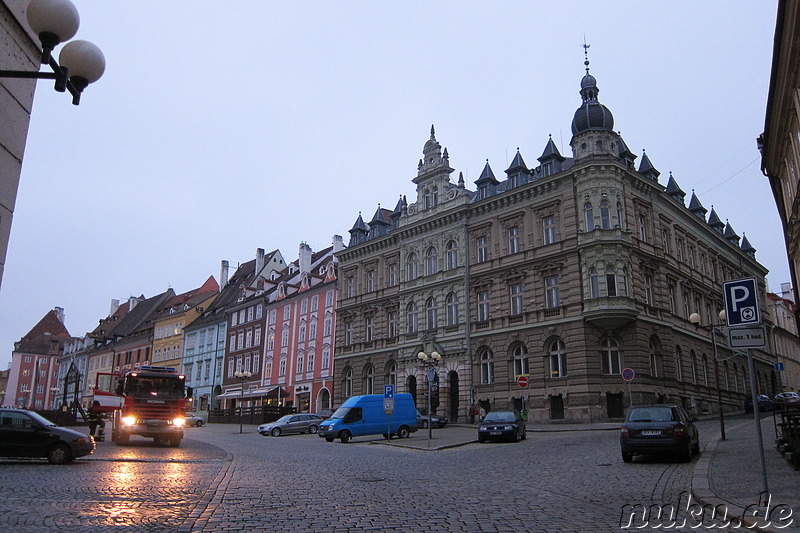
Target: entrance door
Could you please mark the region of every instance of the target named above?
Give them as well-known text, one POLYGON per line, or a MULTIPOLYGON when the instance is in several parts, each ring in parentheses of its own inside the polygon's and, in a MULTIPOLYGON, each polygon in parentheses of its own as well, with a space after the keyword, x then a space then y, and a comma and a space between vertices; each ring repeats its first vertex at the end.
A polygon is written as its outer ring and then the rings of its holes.
POLYGON ((551 420, 563 420, 565 417, 564 412, 564 408, 563 397, 560 393, 559 395, 551 396, 550 399, 550 416, 551 420))
POLYGON ((414 404, 418 409, 417 400, 417 381, 415 376, 409 376, 406 381, 407 391, 411 394, 413 399, 414 404))
POLYGON ((624 411, 623 394, 619 393, 607 393, 607 414, 608 418, 624 418, 624 411))
POLYGON ((455 422, 458 420, 459 412, 459 381, 457 372, 452 371, 448 374, 449 390, 449 412, 448 414, 450 421, 455 422))

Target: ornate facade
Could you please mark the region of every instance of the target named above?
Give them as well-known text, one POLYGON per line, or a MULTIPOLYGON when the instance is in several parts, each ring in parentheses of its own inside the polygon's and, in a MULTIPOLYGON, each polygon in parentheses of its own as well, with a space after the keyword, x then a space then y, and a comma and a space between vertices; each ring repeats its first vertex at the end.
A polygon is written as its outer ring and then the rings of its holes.
MULTIPOLYGON (((755 249, 693 194, 687 207, 684 193, 672 175, 664 186, 648 156, 643 154, 637 170, 633 153, 615 130, 612 113, 598 101, 598 84, 588 70, 579 87, 582 101, 572 120, 572 158, 562 156, 552 139, 548 140, 536 166, 528 168, 519 151, 501 181, 487 162, 472 191, 467 189, 461 174, 453 184, 448 151, 438 143, 433 127, 417 169, 415 202, 402 197, 393 211, 379 208, 368 224, 360 215, 350 231, 349 248, 340 254, 340 287, 335 359, 335 406, 353 394, 381 393, 383 384, 395 384, 397 392, 411 392, 420 407, 427 405, 427 386, 418 353, 437 351, 442 357, 432 389, 432 409, 460 421, 468 420, 475 409, 520 408, 534 421, 598 421, 621 418, 629 403, 675 401, 696 412, 716 410, 719 385, 726 410, 740 408, 748 390, 746 360, 732 352, 721 338, 716 361, 708 331, 694 326, 688 320, 690 313, 700 313, 703 325, 716 324, 718 311, 723 308, 722 281, 755 276, 765 303, 765 269, 755 260, 755 249), (626 367, 635 371, 634 381, 624 382, 620 373, 626 367)), ((772 394, 777 385, 770 354, 757 352, 758 389, 772 394)), ((762 305, 767 322, 770 316, 768 306, 762 305)))

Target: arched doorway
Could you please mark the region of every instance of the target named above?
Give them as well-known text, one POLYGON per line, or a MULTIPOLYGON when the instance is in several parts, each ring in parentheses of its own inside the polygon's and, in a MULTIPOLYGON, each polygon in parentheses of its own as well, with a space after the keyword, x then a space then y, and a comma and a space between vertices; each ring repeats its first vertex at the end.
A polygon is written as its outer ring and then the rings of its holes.
POLYGON ((449 388, 448 392, 449 408, 448 416, 452 422, 457 422, 459 415, 459 380, 458 373, 452 370, 448 375, 448 382, 449 388))
POLYGON ((327 409, 331 409, 331 396, 329 390, 326 388, 324 388, 319 391, 316 403, 316 408, 315 412, 327 409))
POLYGON ((417 406, 417 380, 415 376, 409 376, 406 381, 407 391, 412 395, 413 401, 415 406, 417 406))

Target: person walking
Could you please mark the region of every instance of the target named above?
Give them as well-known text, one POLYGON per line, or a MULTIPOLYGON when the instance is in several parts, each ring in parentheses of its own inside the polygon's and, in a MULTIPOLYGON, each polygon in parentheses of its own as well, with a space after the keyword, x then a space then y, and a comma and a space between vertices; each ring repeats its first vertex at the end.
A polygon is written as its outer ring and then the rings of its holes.
POLYGON ((99 401, 95 400, 87 413, 87 419, 89 423, 90 435, 94 436, 96 441, 104 441, 104 434, 105 422, 104 418, 105 414, 100 409, 100 405, 99 401))

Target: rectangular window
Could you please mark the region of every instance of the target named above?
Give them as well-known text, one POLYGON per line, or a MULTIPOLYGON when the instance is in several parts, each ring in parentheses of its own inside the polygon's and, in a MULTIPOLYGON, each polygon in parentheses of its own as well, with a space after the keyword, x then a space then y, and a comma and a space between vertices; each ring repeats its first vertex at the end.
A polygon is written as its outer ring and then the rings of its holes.
MULTIPOLYGON (((235 351, 236 349, 236 338, 235 334, 231 334, 229 343, 229 347, 230 351, 235 351)), ((155 351, 157 352, 156 359, 157 361, 158 353, 159 351, 160 353, 160 348, 155 351)))
POLYGON ((549 276, 545 278, 546 294, 546 307, 549 308, 561 307, 559 284, 559 276, 549 276))
POLYGON ((301 315, 306 315, 307 313, 308 304, 308 300, 304 298, 301 302, 300 307, 300 311, 301 315))
POLYGON ((317 323, 314 321, 310 323, 309 328, 309 340, 315 340, 316 338, 317 323))
POLYGON ((515 376, 529 375, 529 366, 527 357, 516 357, 514 360, 514 372, 515 376))
POLYGON ((654 305, 653 298, 653 289, 652 291, 653 280, 652 275, 644 275, 645 292, 645 296, 647 305, 652 306, 654 305))
POLYGON ((334 292, 333 290, 329 290, 326 294, 326 307, 331 307, 333 304, 334 292))
POLYGON ((517 225, 512 227, 508 228, 508 254, 514 254, 520 252, 520 229, 517 225))
POLYGON ((253 306, 252 306, 247 309, 247 320, 248 322, 254 320, 254 312, 255 310, 253 306))
POLYGON ((282 342, 281 346, 283 347, 287 347, 289 343, 289 335, 288 326, 284 325, 284 327, 282 331, 282 342))
POLYGON ((259 303, 258 305, 257 303, 255 317, 257 320, 262 318, 263 314, 263 304, 259 303))
POLYGON ((305 325, 301 326, 300 325, 299 331, 298 342, 304 342, 305 340, 306 333, 306 329, 305 325))
POLYGON ((330 352, 328 348, 323 349, 322 365, 322 369, 325 370, 329 369, 330 365, 330 352))
POLYGON ((352 321, 346 321, 344 325, 345 327, 345 337, 344 339, 345 345, 351 345, 353 342, 353 325, 352 321))
POLYGON ((522 283, 515 283, 509 286, 510 304, 510 309, 511 315, 520 315, 523 311, 523 288, 522 283))
POLYGON ((260 367, 259 365, 260 361, 260 357, 258 352, 254 352, 253 357, 253 365, 252 370, 255 374, 256 373, 260 372, 260 367))
POLYGON ((227 372, 228 377, 232 377, 234 373, 234 361, 231 357, 228 362, 228 374, 227 372))
POLYGON ((261 341, 261 328, 259 327, 254 330, 254 334, 253 345, 255 346, 259 346, 261 341))
POLYGON ((330 317, 326 317, 325 319, 324 326, 324 336, 326 337, 330 337, 332 328, 332 321, 330 317))
POLYGON ((283 318, 284 320, 288 320, 290 318, 291 314, 291 305, 285 305, 284 307, 283 314, 283 318))
POLYGON ((478 321, 485 321, 489 320, 489 290, 483 290, 478 292, 477 296, 478 304, 478 321))
POLYGON ((374 339, 374 317, 370 316, 365 318, 366 334, 366 341, 369 342, 374 339))
POLYGON ((544 245, 551 244, 556 242, 555 216, 547 216, 542 218, 543 234, 544 245))
POLYGON ((477 259, 479 263, 488 261, 489 257, 488 238, 484 236, 476 238, 477 259))
POLYGON ((271 309, 269 312, 269 323, 270 325, 274 325, 276 322, 276 311, 275 309, 271 309))
POLYGON ((311 312, 316 312, 318 309, 319 295, 314 295, 311 300, 311 312))
POLYGON ((367 292, 374 292, 375 288, 375 272, 376 271, 372 270, 367 272, 367 292))
POLYGON ((252 330, 247 330, 246 334, 245 347, 248 348, 252 346, 252 337, 253 333, 252 330))
POLYGON ((399 281, 399 266, 397 263, 389 264, 388 271, 389 269, 389 285, 392 286, 398 285, 399 281))
POLYGON ((243 332, 239 332, 237 336, 237 349, 241 350, 242 349, 244 348, 244 336, 243 332))
POLYGON ((391 338, 397 337, 399 333, 399 317, 397 311, 388 311, 388 337, 391 338))

